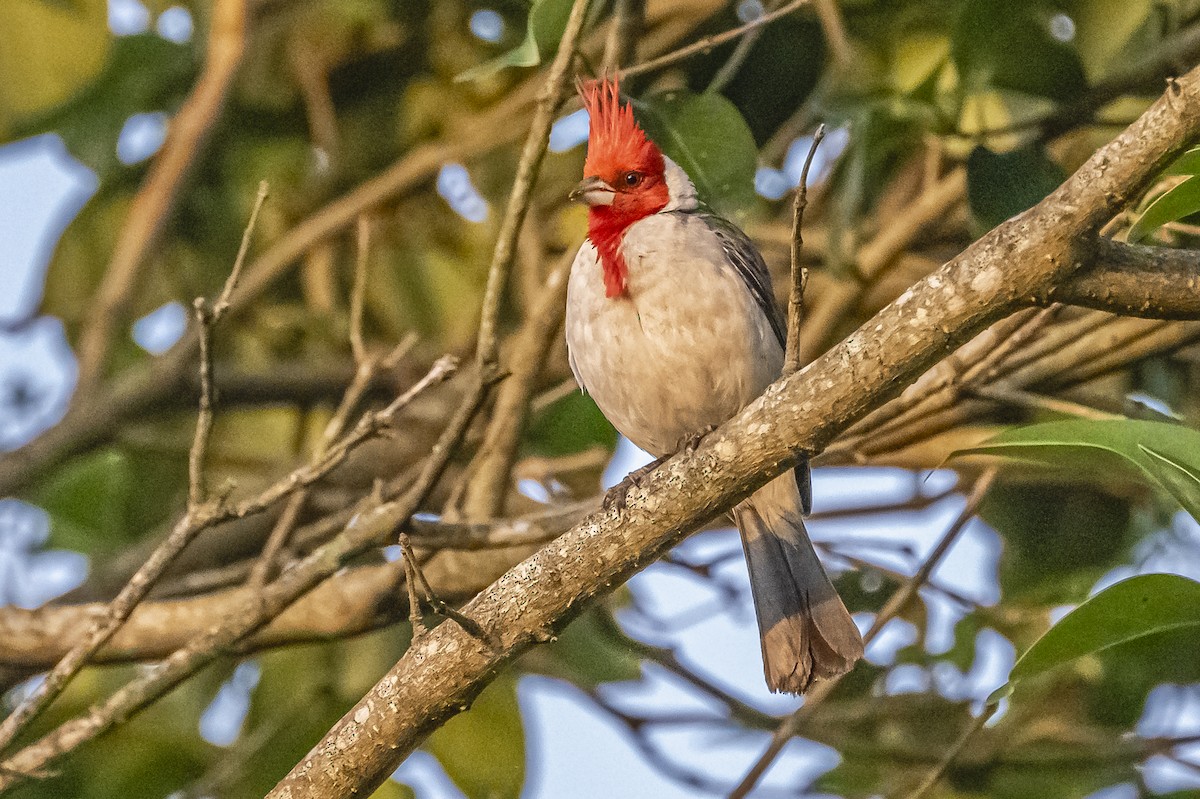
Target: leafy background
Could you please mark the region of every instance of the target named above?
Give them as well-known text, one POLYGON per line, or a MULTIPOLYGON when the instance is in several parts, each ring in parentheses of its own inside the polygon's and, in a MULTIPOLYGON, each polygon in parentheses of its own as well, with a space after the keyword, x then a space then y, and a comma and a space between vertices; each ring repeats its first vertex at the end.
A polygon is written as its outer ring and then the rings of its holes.
MULTIPOLYGON (((818 469, 816 538, 825 543, 843 595, 865 625, 963 506, 955 481, 974 478, 981 454, 1011 456, 996 487, 917 602, 894 621, 768 776, 761 795, 896 795, 936 761, 990 697, 1002 698, 998 718, 965 749, 934 795, 1016 797, 1200 795, 1200 641, 1195 583, 1182 578, 1119 582, 1141 572, 1200 573, 1199 490, 1196 351, 1188 346, 1137 361, 1070 396, 1139 419, 1092 423, 1041 410, 1002 408, 931 449, 863 467, 818 469), (1011 696, 1002 691, 1013 663, 1065 612, 1108 585, 1025 658, 1011 696), (1152 607, 1117 624, 1113 615, 1150 595, 1152 607), (888 512, 839 513, 880 503, 888 512)), ((812 299, 853 276, 862 245, 906 206, 927 167, 966 170, 964 201, 913 246, 888 280, 836 318, 816 347, 851 329, 912 277, 1041 197, 1162 89, 1161 76, 1143 65, 1174 52, 1169 68, 1195 63, 1200 4, 1179 0, 1004 2, 997 0, 846 0, 839 5, 853 57, 842 61, 815 13, 805 8, 764 28, 738 71, 716 92, 705 90, 734 51, 732 43, 630 84, 643 124, 694 175, 708 202, 746 224, 778 271, 786 264, 788 197, 817 120, 833 131, 819 154, 811 215, 812 299)), ((487 138, 381 208, 371 253, 367 330, 377 343, 419 334, 419 359, 469 349, 497 224, 528 118, 518 113, 482 133, 477 120, 519 88, 555 45, 570 4, 564 0, 413 3, 316 0, 264 6, 232 96, 144 274, 109 368, 110 378, 137 373, 182 333, 185 303, 220 288, 260 179, 273 186, 259 234, 267 243, 422 145, 487 138), (333 118, 317 113, 304 68, 319 74, 333 118)), ((728 789, 763 747, 777 715, 796 703, 764 692, 737 538, 727 530, 701 533, 493 684, 470 710, 437 732, 379 796, 689 796, 728 789), (740 701, 720 703, 677 675, 682 663, 740 701), (688 715, 685 725, 645 721, 688 715)), ((0 440, 13 449, 57 419, 71 391, 75 341, 137 188, 202 64, 208 4, 88 0, 4 0, 0 15, 0 167, 13 176, 1 193, 5 332, 0 344, 0 440)), ((394 626, 349 640, 290 647, 215 666, 17 796, 137 797, 262 795, 401 653, 409 632, 394 626)), ((127 422, 115 437, 58 465, 0 506, 0 600, 29 605, 71 588, 94 595, 180 511, 193 409, 177 400, 127 422)), ((321 374, 344 366, 351 239, 337 238, 313 251, 221 336, 227 369, 321 374)), ((579 394, 565 393, 534 416, 522 446, 524 465, 603 450, 584 470, 524 480, 516 508, 593 492, 602 478, 610 483, 638 459, 579 394)), ((329 397, 223 408, 214 441, 214 483, 230 477, 249 490, 293 465, 329 416, 329 397)), ((582 239, 583 212, 561 202, 581 169, 584 120, 568 107, 557 125, 536 202, 538 250, 520 264, 507 314, 514 323, 529 306, 551 257, 582 239)), ((1118 226, 1127 239, 1189 248, 1200 234, 1200 157, 1189 152, 1118 226)), ((681 42, 727 29, 762 8, 697 0, 662 0, 647 12, 681 42)), ((127 679, 134 666, 86 671, 42 725, 76 714, 127 679)), ((544 371, 547 389, 568 376, 558 349, 544 371)))

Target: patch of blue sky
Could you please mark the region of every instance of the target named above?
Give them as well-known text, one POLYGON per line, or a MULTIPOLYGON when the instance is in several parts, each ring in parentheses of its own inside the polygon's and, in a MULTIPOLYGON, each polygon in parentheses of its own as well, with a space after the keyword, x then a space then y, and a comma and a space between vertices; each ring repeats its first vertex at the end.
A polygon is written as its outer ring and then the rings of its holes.
POLYGON ((503 16, 493 9, 478 9, 470 15, 469 22, 469 28, 472 34, 481 40, 491 43, 498 43, 505 33, 505 22, 503 16))
POLYGON ((66 226, 98 188, 95 174, 71 157, 58 135, 46 134, 0 147, 0 184, 6 188, 0 194, 0 321, 11 321, 26 318, 33 313, 42 293, 46 269, 55 246, 66 226))
POLYGON ((108 7, 108 25, 112 33, 119 36, 139 34, 146 32, 149 28, 151 15, 148 9, 139 0, 109 0, 108 7))
POLYGON ((557 119, 552 126, 548 144, 548 149, 552 152, 559 153, 571 150, 587 141, 588 135, 589 117, 586 109, 580 109, 557 119))
POLYGON ((180 339, 185 332, 188 320, 187 310, 181 303, 173 301, 163 305, 134 322, 132 329, 132 337, 136 344, 151 354, 157 355, 166 352, 180 339))
POLYGON ((747 23, 760 18, 765 14, 765 9, 761 0, 743 0, 736 6, 736 13, 739 20, 743 23, 747 23))
POLYGON ((118 159, 125 165, 132 165, 148 159, 159 150, 166 138, 168 118, 163 112, 133 114, 126 120, 119 135, 116 147, 118 159))
POLYGON ((477 223, 484 222, 488 218, 489 207, 487 202, 475 187, 467 170, 463 165, 456 163, 446 163, 440 170, 437 178, 436 185, 439 195, 445 199, 452 209, 466 220, 477 223))
POLYGON ((12 449, 28 441, 61 419, 75 384, 77 373, 76 362, 67 342, 62 322, 52 317, 40 317, 11 333, 0 336, 0 449, 12 449))
POLYGON ((162 12, 156 21, 155 26, 156 31, 160 37, 177 44, 184 44, 191 40, 193 34, 194 24, 191 13, 185 8, 181 6, 171 6, 162 12))
POLYGON ((225 747, 232 745, 239 737, 249 708, 253 692, 259 681, 261 674, 258 664, 253 660, 241 662, 235 669, 232 675, 220 688, 212 701, 202 714, 199 723, 199 731, 202 738, 210 744, 225 747))
POLYGON ((71 551, 45 548, 50 532, 50 518, 42 508, 12 498, 0 500, 0 605, 13 605, 24 608, 35 608, 81 584, 87 573, 88 561, 84 555, 71 551))
MULTIPOLYGON (((795 139, 789 146, 780 168, 762 165, 755 172, 755 191, 768 200, 779 200, 798 185, 805 161, 812 145, 813 136, 807 135, 795 139)), ((849 143, 849 130, 843 127, 829 130, 813 157, 809 172, 808 185, 812 186, 825 178, 833 165, 849 143)))

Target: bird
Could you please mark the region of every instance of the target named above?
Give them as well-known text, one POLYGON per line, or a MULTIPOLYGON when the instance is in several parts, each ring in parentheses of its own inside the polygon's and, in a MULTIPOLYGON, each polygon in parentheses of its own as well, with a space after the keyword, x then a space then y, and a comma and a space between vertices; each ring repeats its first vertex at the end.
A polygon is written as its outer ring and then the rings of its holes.
MULTIPOLYGON (((785 325, 772 291, 769 270, 749 238, 733 223, 705 209, 688 174, 649 139, 620 95, 618 79, 607 76, 577 84, 590 121, 584 176, 569 197, 588 206, 587 239, 579 249, 569 272, 564 326, 570 365, 576 380, 618 432, 649 454, 663 459, 734 416, 781 375, 785 346, 785 325)), ((770 691, 802 694, 817 679, 828 679, 849 671, 864 652, 861 633, 822 566, 803 523, 812 501, 809 468, 806 462, 774 479, 731 509, 746 556, 761 644, 765 681, 770 691)))

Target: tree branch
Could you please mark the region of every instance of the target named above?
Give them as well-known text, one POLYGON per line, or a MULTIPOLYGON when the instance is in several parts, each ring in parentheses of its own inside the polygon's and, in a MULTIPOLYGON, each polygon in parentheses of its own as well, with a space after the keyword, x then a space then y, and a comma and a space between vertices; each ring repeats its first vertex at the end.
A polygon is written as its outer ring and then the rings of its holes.
POLYGON ((1057 302, 1112 312, 1125 316, 1175 320, 1200 320, 1200 251, 1133 245, 1101 237, 1096 240, 1091 263, 1060 286, 1050 288, 1036 300, 1042 305, 1057 302))
POLYGON ((1070 179, 1030 210, 1001 225, 890 304, 856 332, 805 369, 777 383, 731 421, 703 440, 695 451, 674 455, 629 492, 626 507, 596 514, 509 571, 463 609, 499 644, 488 646, 455 625, 443 624, 419 641, 268 795, 277 799, 367 793, 382 782, 431 731, 465 707, 508 661, 562 627, 586 602, 624 582, 695 528, 793 465, 803 455, 821 450, 849 425, 885 402, 973 335, 1018 308, 1022 297, 1038 296, 1070 275, 1078 262, 1078 243, 1094 233, 1200 132, 1200 70, 1194 70, 1179 80, 1120 136, 1097 151, 1070 179))
POLYGON ((138 276, 169 215, 184 181, 201 153, 212 129, 220 117, 224 103, 245 51, 249 14, 246 0, 221 0, 213 4, 204 70, 192 92, 170 124, 168 137, 135 198, 118 236, 111 258, 80 336, 78 390, 81 396, 89 392, 99 378, 109 351, 115 327, 134 296, 138 276))

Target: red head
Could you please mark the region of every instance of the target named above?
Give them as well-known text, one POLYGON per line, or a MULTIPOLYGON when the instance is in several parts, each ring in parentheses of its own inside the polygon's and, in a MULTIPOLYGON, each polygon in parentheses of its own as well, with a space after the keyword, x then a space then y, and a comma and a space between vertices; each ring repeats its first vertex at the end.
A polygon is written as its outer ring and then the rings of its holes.
POLYGON ((663 209, 670 201, 670 192, 665 178, 663 154, 635 122, 631 108, 620 101, 617 79, 604 79, 580 84, 579 90, 589 115, 590 126, 587 156, 584 167, 585 178, 572 193, 572 198, 581 200, 589 205, 589 237, 599 254, 603 268, 607 297, 617 297, 625 292, 626 266, 619 250, 622 236, 628 227, 639 220, 663 209))

